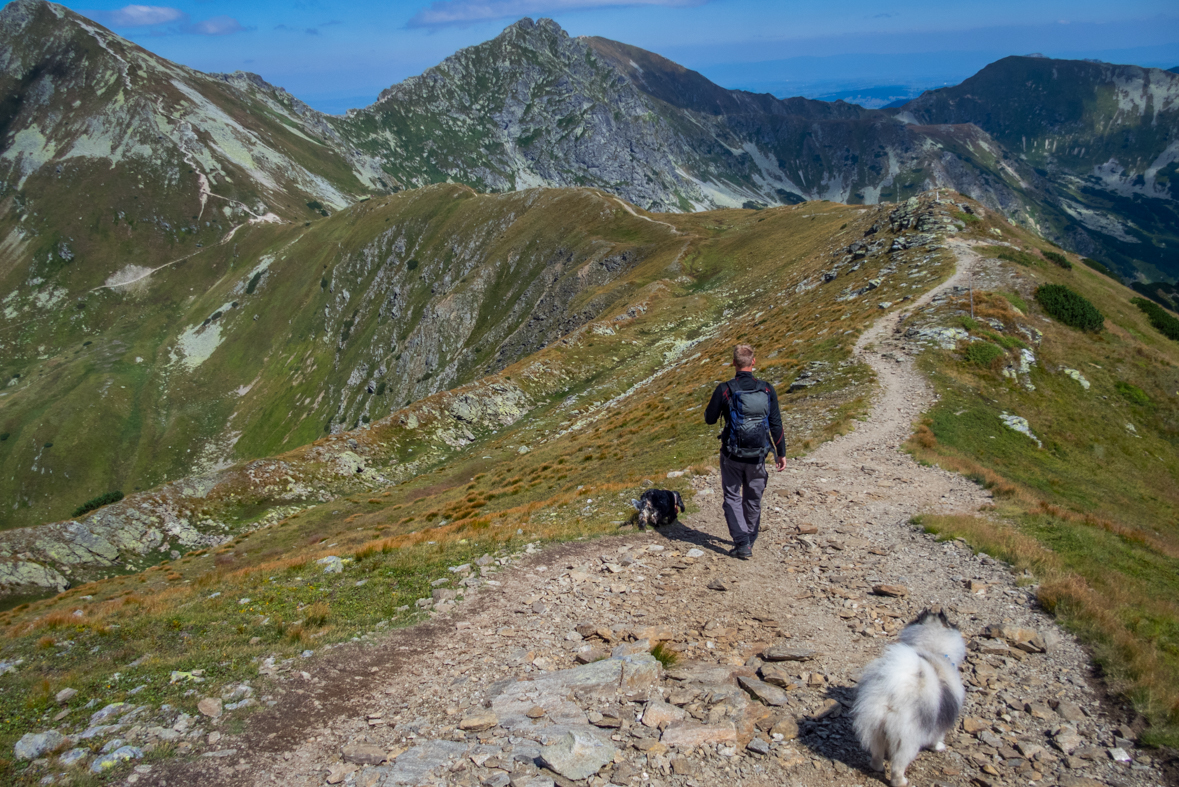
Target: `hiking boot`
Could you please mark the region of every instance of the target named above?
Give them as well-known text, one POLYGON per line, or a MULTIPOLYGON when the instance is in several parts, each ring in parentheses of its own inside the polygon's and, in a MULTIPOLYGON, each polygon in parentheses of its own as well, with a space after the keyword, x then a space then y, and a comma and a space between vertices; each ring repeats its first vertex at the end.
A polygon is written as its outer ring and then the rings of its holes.
POLYGON ((728 551, 729 556, 744 560, 749 560, 752 556, 752 549, 748 546, 738 546, 728 551))

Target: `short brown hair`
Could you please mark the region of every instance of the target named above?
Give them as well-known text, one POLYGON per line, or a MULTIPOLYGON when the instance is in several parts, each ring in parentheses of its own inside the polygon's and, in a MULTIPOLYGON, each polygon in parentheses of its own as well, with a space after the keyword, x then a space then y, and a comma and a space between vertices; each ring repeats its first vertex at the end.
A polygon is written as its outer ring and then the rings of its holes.
POLYGON ((754 349, 750 345, 742 344, 734 346, 733 355, 733 363, 735 368, 746 368, 751 367, 755 359, 754 349))

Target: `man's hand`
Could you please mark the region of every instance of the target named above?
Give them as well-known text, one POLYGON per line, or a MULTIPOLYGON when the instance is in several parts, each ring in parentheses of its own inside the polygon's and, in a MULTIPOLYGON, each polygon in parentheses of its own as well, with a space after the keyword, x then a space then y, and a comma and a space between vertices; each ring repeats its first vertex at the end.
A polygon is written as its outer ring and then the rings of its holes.
POLYGON ((785 457, 776 457, 775 464, 776 470, 780 472, 784 470, 786 466, 786 461, 785 457))

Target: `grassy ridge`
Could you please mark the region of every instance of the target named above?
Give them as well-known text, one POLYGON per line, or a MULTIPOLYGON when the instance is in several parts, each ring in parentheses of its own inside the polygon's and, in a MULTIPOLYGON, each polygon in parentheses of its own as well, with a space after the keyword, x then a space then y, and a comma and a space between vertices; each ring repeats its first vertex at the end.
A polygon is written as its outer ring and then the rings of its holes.
MULTIPOLYGON (((1079 264, 1068 270, 1041 262, 1021 271, 1025 294, 1046 283, 1066 286, 1093 303, 1107 319, 1099 332, 1080 331, 1044 317, 1038 306, 1025 316, 1031 298, 975 292, 976 317, 972 332, 977 339, 995 337, 990 322, 1003 324, 1002 337, 1018 336, 1018 325, 1033 325, 1044 333, 1029 377, 1034 390, 1002 375, 1004 367, 1018 365, 1015 347, 990 364, 970 363, 966 357, 977 342, 954 351, 930 350, 920 360, 942 397, 909 444, 918 457, 976 477, 997 494, 996 510, 979 517, 925 517, 923 523, 936 532, 968 538, 972 545, 1034 572, 1042 602, 1091 644, 1114 689, 1124 692, 1152 725, 1143 738, 1155 744, 1179 744, 1179 467, 1179 352, 1131 302, 1134 292, 1079 264), (1044 447, 1005 426, 998 416, 1006 412, 1024 417, 1044 447)), ((965 310, 965 302, 951 305, 945 318, 965 310)), ((1020 244, 1034 251, 1035 239, 1021 236, 1020 244)))

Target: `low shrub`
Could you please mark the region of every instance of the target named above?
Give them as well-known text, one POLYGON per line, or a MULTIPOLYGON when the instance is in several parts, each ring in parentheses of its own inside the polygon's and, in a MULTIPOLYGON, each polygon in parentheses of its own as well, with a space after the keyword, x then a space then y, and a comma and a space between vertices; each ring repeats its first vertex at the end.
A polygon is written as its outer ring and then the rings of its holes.
POLYGON ((1005 355, 1004 350, 991 342, 983 341, 979 341, 970 343, 964 352, 964 356, 967 361, 983 367, 990 367, 995 360, 1005 355))
POLYGON ((1071 270, 1073 266, 1066 256, 1057 252, 1051 251, 1041 251, 1044 258, 1052 262, 1062 268, 1071 270))
POLYGON ((1082 296, 1063 285, 1048 284, 1040 286, 1036 291, 1035 298, 1050 316, 1068 326, 1087 331, 1100 331, 1104 322, 1104 317, 1092 303, 1082 296))
POLYGON ((96 497, 89 500, 77 507, 72 513, 71 517, 78 517, 98 508, 120 501, 124 498, 124 493, 120 491, 115 490, 96 497))
POLYGON ((1026 266, 1033 267, 1039 265, 1039 260, 1033 256, 1023 251, 1016 249, 1004 248, 1000 248, 996 254, 999 259, 1026 266))
POLYGON ((1155 302, 1139 297, 1135 297, 1130 301, 1146 314, 1152 326, 1169 339, 1179 341, 1179 320, 1155 302))
POLYGON ((1145 406, 1150 404, 1151 400, 1147 394, 1141 389, 1134 385, 1123 381, 1116 381, 1115 388, 1119 394, 1129 402, 1136 405, 1145 406))

